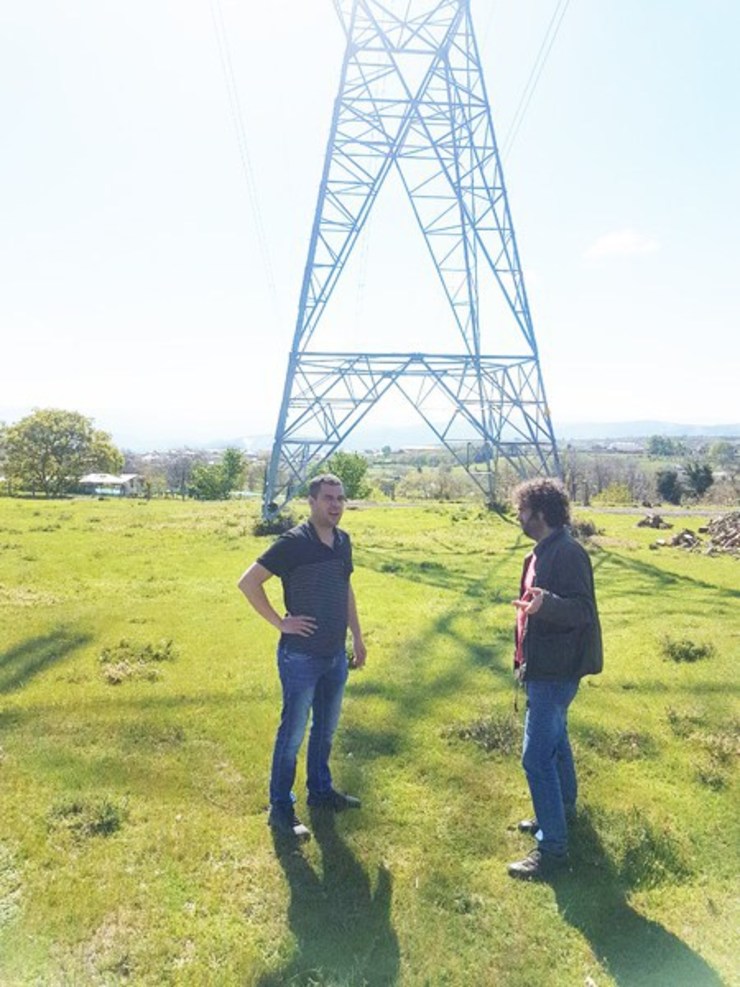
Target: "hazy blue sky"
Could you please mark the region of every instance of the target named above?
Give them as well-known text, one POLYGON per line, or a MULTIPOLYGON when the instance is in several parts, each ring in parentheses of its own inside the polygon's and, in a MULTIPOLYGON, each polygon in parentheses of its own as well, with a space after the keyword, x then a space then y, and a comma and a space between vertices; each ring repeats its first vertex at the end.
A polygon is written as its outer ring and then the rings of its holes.
MULTIPOLYGON (((35 406, 62 406, 91 416, 120 443, 234 437, 274 430, 344 41, 330 0, 34 0, 0 4, 0 420, 13 421, 35 406), (215 29, 222 16, 245 133, 252 195, 245 176, 215 29)), ((554 423, 643 419, 712 424, 739 420, 740 113, 740 5, 736 0, 572 0, 504 168, 554 423)), ((409 264, 387 266, 404 225, 392 190, 382 197, 343 289, 345 305, 371 324, 379 312, 421 334, 448 331, 448 313, 432 306, 423 289, 430 272, 418 237, 402 249, 409 264)), ((471 0, 499 144, 505 147, 517 107, 557 4, 556 0, 471 0)))

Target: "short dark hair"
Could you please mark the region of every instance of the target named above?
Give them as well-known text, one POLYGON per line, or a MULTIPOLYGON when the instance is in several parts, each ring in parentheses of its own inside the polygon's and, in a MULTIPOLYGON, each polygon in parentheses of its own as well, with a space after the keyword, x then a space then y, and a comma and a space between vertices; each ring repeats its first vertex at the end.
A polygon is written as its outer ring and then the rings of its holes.
POLYGON ((570 504, 568 495, 563 485, 559 480, 552 478, 537 478, 524 482, 515 488, 511 496, 517 509, 528 508, 534 513, 541 513, 546 524, 553 529, 570 523, 570 504))
POLYGON ((333 486, 343 486, 343 481, 337 476, 330 473, 325 473, 315 476, 310 480, 308 490, 308 496, 315 499, 319 493, 322 485, 325 484, 333 486))

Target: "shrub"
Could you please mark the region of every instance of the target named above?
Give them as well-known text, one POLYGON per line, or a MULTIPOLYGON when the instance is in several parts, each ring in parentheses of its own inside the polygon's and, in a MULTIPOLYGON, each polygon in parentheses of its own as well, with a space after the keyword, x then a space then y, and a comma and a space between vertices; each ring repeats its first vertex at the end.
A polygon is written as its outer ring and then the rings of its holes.
POLYGON ((704 716, 697 710, 686 712, 681 712, 669 706, 666 711, 667 720, 674 735, 683 738, 691 737, 704 720, 704 716))
POLYGON ((715 647, 710 643, 701 643, 695 642, 688 638, 674 639, 666 635, 661 642, 661 650, 665 660, 671 660, 678 663, 684 662, 691 663, 711 657, 715 654, 715 647))
POLYGON ((656 478, 656 489, 660 497, 667 502, 676 505, 680 504, 683 491, 677 471, 668 469, 658 471, 656 478))
POLYGON ((120 829, 127 815, 126 806, 118 804, 106 796, 95 800, 87 800, 80 798, 66 799, 53 806, 48 815, 49 828, 68 832, 76 839, 98 836, 109 836, 120 829))
POLYGON ((104 677, 109 684, 119 684, 128 679, 139 679, 154 681, 161 676, 155 664, 176 659, 176 654, 172 640, 164 639, 157 644, 137 644, 123 638, 117 645, 104 648, 99 657, 104 677))
POLYGON ((579 734, 579 738, 589 750, 610 761, 630 761, 655 755, 655 742, 649 734, 633 730, 609 730, 599 727, 583 727, 579 734))
POLYGON ((573 518, 570 528, 573 535, 578 541, 585 541, 596 535, 600 535, 604 533, 603 529, 599 529, 594 522, 588 519, 573 518))
POLYGON ((597 494, 593 496, 592 501, 594 505, 602 504, 609 505, 627 505, 632 503, 633 499, 627 483, 611 482, 604 489, 597 494))
POLYGON ((443 737, 451 737, 472 742, 483 748, 488 753, 494 752, 507 755, 519 750, 521 739, 521 729, 520 725, 513 715, 508 713, 493 713, 467 724, 451 726, 443 731, 443 737))
POLYGON ((269 519, 260 518, 255 521, 252 531, 255 536, 274 536, 282 534, 295 527, 297 521, 292 513, 288 512, 284 514, 278 514, 269 519))
POLYGON ((691 876, 691 849, 680 835, 675 833, 668 822, 660 826, 655 825, 636 807, 624 812, 605 814, 599 828, 606 849, 622 882, 630 888, 649 888, 664 884, 685 880, 691 876))

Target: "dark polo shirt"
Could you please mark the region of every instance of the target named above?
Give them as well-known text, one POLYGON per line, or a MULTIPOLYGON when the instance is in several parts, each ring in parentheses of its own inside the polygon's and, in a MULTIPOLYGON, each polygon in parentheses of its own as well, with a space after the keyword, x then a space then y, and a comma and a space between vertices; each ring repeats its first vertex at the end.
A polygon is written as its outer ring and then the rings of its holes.
POLYGON ((351 542, 347 533, 336 527, 334 544, 331 548, 322 542, 309 520, 285 533, 256 561, 282 580, 285 609, 291 615, 313 616, 318 623, 314 633, 308 637, 286 634, 281 635, 281 643, 294 650, 317 657, 329 657, 344 648, 346 643, 349 581, 353 569, 351 542))

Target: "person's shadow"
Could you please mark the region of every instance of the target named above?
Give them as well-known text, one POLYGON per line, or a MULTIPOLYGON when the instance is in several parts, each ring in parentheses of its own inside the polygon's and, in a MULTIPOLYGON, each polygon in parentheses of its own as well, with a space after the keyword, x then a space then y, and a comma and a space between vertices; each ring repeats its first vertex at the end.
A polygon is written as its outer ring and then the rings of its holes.
POLYGON ((588 816, 579 814, 573 834, 572 868, 557 877, 552 883, 561 917, 584 935, 590 943, 594 953, 620 987, 723 987, 724 982, 714 969, 681 940, 658 923, 643 917, 628 904, 625 888, 614 869, 588 816))
POLYGON ((298 985, 328 982, 351 986, 388 987, 396 983, 399 970, 399 951, 397 938, 390 920, 392 885, 390 873, 383 865, 378 868, 377 882, 373 893, 369 878, 337 831, 334 814, 330 810, 311 810, 311 828, 322 852, 323 874, 318 874, 295 843, 273 833, 276 854, 289 882, 291 897, 288 913, 290 927, 297 940, 297 954, 286 967, 277 972, 264 975, 259 982, 259 987, 281 987, 287 983, 298 985))

